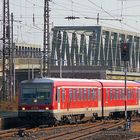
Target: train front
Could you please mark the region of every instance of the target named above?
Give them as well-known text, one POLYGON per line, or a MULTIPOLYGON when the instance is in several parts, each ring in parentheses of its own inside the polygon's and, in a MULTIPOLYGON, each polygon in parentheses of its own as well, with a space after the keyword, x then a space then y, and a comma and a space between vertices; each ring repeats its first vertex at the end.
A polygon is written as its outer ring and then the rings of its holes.
POLYGON ((19 99, 18 114, 19 118, 20 118, 26 122, 31 124, 35 124, 39 125, 44 124, 53 124, 54 122, 52 110, 53 109, 52 102, 53 88, 53 83, 51 80, 43 79, 37 79, 33 80, 25 81, 21 82, 19 99))

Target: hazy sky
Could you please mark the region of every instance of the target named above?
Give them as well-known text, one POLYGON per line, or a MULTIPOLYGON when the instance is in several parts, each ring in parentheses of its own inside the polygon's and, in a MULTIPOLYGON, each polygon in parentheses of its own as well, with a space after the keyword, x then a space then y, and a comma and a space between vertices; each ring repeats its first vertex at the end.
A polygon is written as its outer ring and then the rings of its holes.
MULTIPOLYGON (((96 19, 89 19, 90 18, 96 18, 98 13, 99 13, 101 20, 99 20, 99 25, 116 28, 118 29, 132 31, 136 32, 140 32, 140 0, 124 0, 123 2, 120 0, 52 0, 50 3, 50 27, 54 26, 65 25, 71 25, 76 26, 77 25, 87 26, 91 25, 92 26, 97 25, 97 23, 96 19), (73 16, 80 17, 80 19, 72 20, 67 20, 64 18, 68 16, 73 16), (122 21, 118 21, 120 18, 122 21), (111 19, 109 20, 104 20, 106 19, 111 19), (86 16, 88 19, 85 19, 86 16)), ((13 12, 15 21, 17 22, 14 22, 14 40, 22 42, 42 44, 43 38, 43 19, 44 1, 42 0, 9 0, 10 2, 10 12, 13 12)), ((2 21, 2 6, 3 0, 0 0, 1 9, 0 12, 0 17, 2 21)), ((2 22, 0 22, 1 27, 0 28, 0 32, 2 29, 2 22)))

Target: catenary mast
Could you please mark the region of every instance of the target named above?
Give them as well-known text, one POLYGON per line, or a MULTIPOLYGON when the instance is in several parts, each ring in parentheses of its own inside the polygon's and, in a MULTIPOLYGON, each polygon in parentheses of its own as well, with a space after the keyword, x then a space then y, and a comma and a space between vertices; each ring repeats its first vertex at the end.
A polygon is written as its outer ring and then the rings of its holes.
POLYGON ((50 77, 50 38, 49 23, 49 13, 50 9, 49 8, 49 4, 50 0, 44 0, 44 33, 43 40, 44 38, 43 43, 43 76, 47 76, 50 77))
POLYGON ((12 92, 12 63, 13 62, 12 59, 13 59, 12 52, 11 38, 10 27, 10 17, 9 4, 9 0, 3 0, 3 39, 2 37, 3 43, 3 51, 2 49, 3 55, 3 70, 2 77, 3 75, 2 82, 2 94, 1 96, 2 100, 6 101, 7 100, 11 100, 12 92))

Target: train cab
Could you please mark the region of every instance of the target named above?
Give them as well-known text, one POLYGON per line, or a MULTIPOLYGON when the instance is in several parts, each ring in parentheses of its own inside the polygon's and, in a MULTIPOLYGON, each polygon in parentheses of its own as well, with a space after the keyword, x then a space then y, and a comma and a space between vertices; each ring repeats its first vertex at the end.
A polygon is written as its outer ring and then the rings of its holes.
POLYGON ((52 102, 53 90, 53 81, 51 80, 45 80, 41 79, 41 80, 34 79, 34 80, 25 81, 21 82, 19 100, 18 112, 18 116, 22 119, 26 117, 27 118, 32 118, 35 120, 39 120, 39 124, 40 122, 45 123, 41 121, 51 118, 49 117, 52 117, 53 101, 52 102))

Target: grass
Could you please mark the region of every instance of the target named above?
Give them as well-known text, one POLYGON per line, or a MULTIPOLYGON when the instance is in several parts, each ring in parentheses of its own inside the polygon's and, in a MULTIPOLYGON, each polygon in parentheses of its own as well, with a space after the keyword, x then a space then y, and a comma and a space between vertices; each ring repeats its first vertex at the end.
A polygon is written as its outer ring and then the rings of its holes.
POLYGON ((16 101, 1 101, 0 104, 0 111, 17 111, 18 109, 18 102, 16 101))

